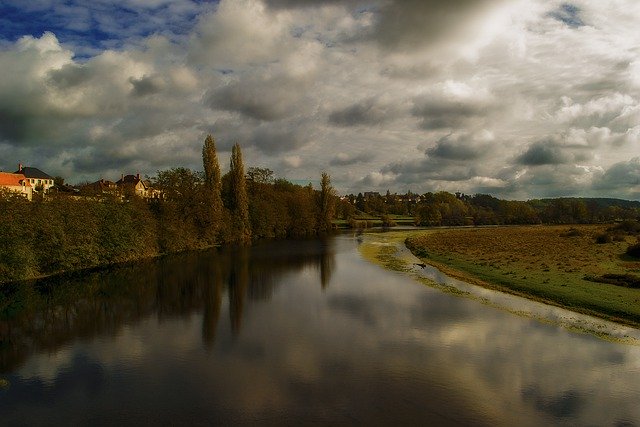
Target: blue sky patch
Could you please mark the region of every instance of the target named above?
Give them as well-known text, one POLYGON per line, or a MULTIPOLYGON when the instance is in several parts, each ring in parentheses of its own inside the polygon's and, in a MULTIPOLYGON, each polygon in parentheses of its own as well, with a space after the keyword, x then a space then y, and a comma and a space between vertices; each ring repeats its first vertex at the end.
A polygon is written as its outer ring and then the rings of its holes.
POLYGON ((134 2, 126 2, 110 0, 99 0, 88 3, 81 0, 59 0, 51 2, 31 2, 27 3, 22 0, 5 0, 0 5, 0 40, 12 42, 27 34, 39 38, 46 30, 54 33, 60 42, 71 47, 79 57, 89 57, 106 49, 121 48, 125 44, 157 33, 173 39, 188 35, 192 30, 200 14, 215 7, 216 2, 209 0, 190 0, 161 2, 154 6, 138 5, 134 2))
POLYGON ((550 13, 551 17, 563 23, 572 28, 577 28, 586 25, 580 16, 581 9, 573 4, 567 3, 563 3, 558 9, 550 13))

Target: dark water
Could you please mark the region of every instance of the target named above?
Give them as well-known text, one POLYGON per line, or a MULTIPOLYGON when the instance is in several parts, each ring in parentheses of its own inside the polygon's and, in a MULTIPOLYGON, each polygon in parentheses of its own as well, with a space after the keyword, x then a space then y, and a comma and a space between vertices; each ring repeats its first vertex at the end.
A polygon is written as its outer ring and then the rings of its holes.
POLYGON ((265 243, 253 248, 177 256, 74 279, 4 288, 0 300, 0 425, 221 425, 252 424, 303 425, 308 424, 417 425, 640 425, 640 347, 605 341, 592 335, 574 333, 557 325, 519 317, 498 309, 423 286, 404 275, 387 271, 361 260, 355 238, 342 236, 327 240, 265 243))

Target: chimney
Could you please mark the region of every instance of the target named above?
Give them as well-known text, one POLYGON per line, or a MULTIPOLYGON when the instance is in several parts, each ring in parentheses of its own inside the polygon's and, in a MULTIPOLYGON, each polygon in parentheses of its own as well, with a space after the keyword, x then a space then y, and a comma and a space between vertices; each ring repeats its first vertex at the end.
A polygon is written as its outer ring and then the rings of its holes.
POLYGON ((121 177, 121 181, 124 182, 124 175, 122 172, 121 177))
POLYGON ((136 175, 136 179, 139 180, 140 179, 140 175, 138 172, 136 175))
POLYGON ((19 167, 18 171, 21 172, 22 172, 22 169, 23 167, 21 163, 19 163, 18 167, 19 165, 19 167))

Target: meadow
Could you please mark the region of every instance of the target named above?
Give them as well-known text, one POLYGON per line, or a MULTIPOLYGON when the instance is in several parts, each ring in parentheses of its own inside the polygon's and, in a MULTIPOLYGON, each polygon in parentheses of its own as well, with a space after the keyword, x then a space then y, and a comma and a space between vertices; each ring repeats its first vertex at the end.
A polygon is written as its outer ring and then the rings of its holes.
POLYGON ((473 228, 431 230, 408 236, 404 243, 416 256, 451 276, 476 284, 533 299, 626 324, 640 326, 640 267, 640 261, 625 254, 628 247, 636 243, 637 236, 611 225, 577 225, 572 226, 528 226, 473 228))

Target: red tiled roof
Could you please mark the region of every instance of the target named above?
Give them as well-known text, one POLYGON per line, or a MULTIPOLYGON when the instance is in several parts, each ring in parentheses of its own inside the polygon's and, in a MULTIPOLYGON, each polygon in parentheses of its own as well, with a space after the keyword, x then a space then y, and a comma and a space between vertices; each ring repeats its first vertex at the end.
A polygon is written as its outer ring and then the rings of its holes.
POLYGON ((0 172, 0 185, 5 186, 22 186, 22 181, 24 180, 26 187, 32 187, 28 180, 26 180, 24 174, 19 174, 0 172))

